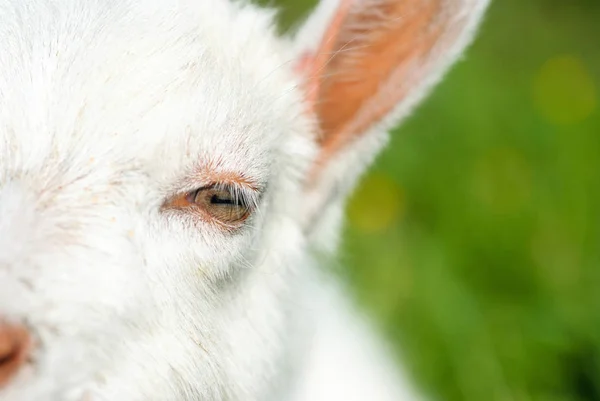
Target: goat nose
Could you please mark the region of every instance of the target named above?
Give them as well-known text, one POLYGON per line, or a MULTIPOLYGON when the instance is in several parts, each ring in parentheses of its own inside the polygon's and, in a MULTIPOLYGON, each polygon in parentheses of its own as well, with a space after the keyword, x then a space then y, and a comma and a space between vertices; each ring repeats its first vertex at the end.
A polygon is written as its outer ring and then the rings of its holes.
POLYGON ((0 388, 8 384, 10 380, 18 371, 27 360, 31 343, 30 336, 28 332, 23 326, 6 324, 0 321, 0 388))

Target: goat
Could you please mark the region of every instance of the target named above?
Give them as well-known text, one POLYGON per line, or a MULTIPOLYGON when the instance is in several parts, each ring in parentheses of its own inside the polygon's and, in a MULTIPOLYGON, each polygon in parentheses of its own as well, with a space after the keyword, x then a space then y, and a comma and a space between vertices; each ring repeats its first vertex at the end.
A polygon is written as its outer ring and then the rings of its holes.
POLYGON ((273 12, 242 1, 213 0, 0 0, 0 400, 5 401, 130 401, 234 400, 253 401, 411 400, 418 399, 367 322, 355 312, 341 284, 320 268, 318 254, 335 252, 343 219, 344 202, 363 172, 386 143, 387 132, 413 110, 463 52, 475 34, 489 0, 323 0, 298 30, 285 36, 275 33, 273 12))

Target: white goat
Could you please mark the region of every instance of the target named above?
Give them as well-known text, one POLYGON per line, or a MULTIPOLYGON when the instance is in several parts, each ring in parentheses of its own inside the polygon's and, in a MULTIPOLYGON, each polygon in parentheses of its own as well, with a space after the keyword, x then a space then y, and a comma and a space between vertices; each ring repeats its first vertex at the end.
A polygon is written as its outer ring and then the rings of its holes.
POLYGON ((413 400, 384 349, 348 305, 342 291, 316 267, 315 253, 336 249, 344 201, 360 175, 385 143, 387 129, 409 113, 459 56, 473 36, 489 0, 325 0, 292 39, 275 36, 272 13, 246 3, 223 0, 0 0, 0 385, 1 401, 172 401, 195 400, 268 401, 413 400))

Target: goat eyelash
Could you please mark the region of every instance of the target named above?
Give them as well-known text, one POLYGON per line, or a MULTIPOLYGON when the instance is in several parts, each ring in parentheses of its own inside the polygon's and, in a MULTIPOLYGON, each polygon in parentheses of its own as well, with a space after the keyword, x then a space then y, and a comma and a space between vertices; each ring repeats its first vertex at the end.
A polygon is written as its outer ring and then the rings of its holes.
POLYGON ((259 189, 242 184, 233 182, 217 182, 196 189, 191 192, 199 192, 205 190, 213 189, 221 191, 228 191, 233 197, 233 202, 238 205, 246 207, 252 211, 256 210, 259 204, 262 193, 259 189))

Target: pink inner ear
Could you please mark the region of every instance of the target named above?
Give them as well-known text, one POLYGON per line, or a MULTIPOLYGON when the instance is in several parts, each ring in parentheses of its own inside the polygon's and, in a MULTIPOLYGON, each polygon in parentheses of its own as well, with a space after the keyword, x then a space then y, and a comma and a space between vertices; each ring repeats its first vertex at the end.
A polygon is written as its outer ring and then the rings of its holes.
POLYGON ((436 17, 443 16, 441 0, 424 1, 420 0, 386 0, 375 2, 361 10, 354 10, 340 32, 335 47, 338 52, 328 65, 325 76, 320 87, 318 114, 323 128, 326 133, 325 141, 345 141, 356 135, 364 133, 369 127, 385 117, 405 96, 407 87, 419 84, 409 81, 414 70, 423 66, 425 60, 442 33, 444 21, 436 21, 436 17), (366 104, 371 104, 370 111, 366 116, 364 112, 366 104))
POLYGON ((306 77, 307 100, 318 119, 321 130, 319 140, 322 146, 321 163, 326 161, 348 143, 357 137, 368 132, 370 128, 386 117, 414 88, 419 86, 427 69, 435 46, 443 39, 452 18, 452 7, 447 0, 340 0, 340 5, 317 51, 313 54, 305 54, 299 61, 299 68, 306 77))
POLYGON ((353 0, 341 0, 340 5, 321 41, 316 51, 304 53, 298 61, 296 68, 299 73, 306 77, 306 100, 309 105, 310 111, 313 111, 318 101, 319 94, 322 77, 327 68, 327 64, 332 60, 337 49, 335 47, 338 41, 338 36, 353 4, 353 0))

